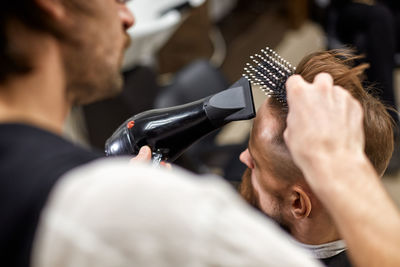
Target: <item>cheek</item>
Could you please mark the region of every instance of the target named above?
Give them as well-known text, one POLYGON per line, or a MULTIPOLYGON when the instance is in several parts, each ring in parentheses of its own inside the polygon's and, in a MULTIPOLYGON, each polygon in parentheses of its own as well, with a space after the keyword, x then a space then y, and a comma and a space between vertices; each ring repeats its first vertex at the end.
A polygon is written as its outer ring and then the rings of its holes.
POLYGON ((239 190, 240 188, 240 195, 251 205, 258 209, 257 202, 258 204, 257 198, 255 195, 253 186, 251 180, 251 169, 246 169, 245 173, 243 175, 241 184, 239 190))
POLYGON ((260 194, 259 199, 260 207, 262 211, 271 217, 275 218, 279 213, 279 207, 277 199, 273 196, 265 192, 260 194))
POLYGON ((270 193, 266 190, 261 187, 258 181, 260 176, 257 172, 257 170, 253 170, 251 176, 251 178, 254 190, 257 192, 259 205, 261 210, 266 214, 272 217, 278 216, 279 212, 279 207, 277 197, 270 193))
POLYGON ((121 20, 119 16, 119 10, 112 5, 108 10, 103 10, 102 16, 98 20, 97 29, 97 33, 99 38, 95 41, 102 42, 100 46, 103 46, 104 52, 103 56, 107 56, 108 53, 112 53, 116 50, 117 52, 120 48, 121 44, 125 38, 123 27, 121 20))

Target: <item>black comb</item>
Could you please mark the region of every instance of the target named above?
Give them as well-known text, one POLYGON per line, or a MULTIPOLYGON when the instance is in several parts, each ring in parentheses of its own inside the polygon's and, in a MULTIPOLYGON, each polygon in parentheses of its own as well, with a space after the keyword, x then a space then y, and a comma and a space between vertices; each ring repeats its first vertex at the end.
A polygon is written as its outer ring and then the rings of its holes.
POLYGON ((249 56, 253 63, 247 63, 244 69, 245 73, 242 75, 247 78, 252 85, 258 85, 268 97, 273 97, 287 107, 286 91, 285 84, 288 78, 295 72, 295 68, 288 62, 281 57, 274 51, 268 47, 261 50, 261 54, 256 54, 253 56, 249 56))

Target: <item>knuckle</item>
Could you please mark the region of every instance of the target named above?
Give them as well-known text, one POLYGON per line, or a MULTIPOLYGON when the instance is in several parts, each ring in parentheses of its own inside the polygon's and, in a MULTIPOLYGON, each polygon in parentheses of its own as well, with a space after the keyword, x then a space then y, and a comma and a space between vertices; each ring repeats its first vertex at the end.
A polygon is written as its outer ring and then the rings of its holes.
POLYGON ((315 76, 313 84, 318 87, 316 88, 320 90, 326 91, 332 88, 333 86, 333 80, 330 74, 322 72, 323 73, 320 73, 315 76))
POLYGON ((286 83, 286 86, 290 88, 295 88, 300 87, 303 82, 304 84, 304 82, 303 78, 299 75, 293 75, 289 77, 286 83))

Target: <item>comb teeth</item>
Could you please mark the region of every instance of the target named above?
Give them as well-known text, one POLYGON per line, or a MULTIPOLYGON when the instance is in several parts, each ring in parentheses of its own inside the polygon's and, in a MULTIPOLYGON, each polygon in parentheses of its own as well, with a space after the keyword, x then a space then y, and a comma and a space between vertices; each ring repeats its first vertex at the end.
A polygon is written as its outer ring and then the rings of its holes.
POLYGON ((274 51, 268 47, 261 50, 261 54, 255 54, 254 56, 250 56, 251 63, 247 63, 244 69, 245 73, 242 75, 250 81, 252 85, 256 85, 261 86, 262 91, 269 97, 273 97, 279 101, 287 108, 286 92, 285 83, 289 76, 290 76, 294 73, 295 69, 291 64, 282 58, 274 51))

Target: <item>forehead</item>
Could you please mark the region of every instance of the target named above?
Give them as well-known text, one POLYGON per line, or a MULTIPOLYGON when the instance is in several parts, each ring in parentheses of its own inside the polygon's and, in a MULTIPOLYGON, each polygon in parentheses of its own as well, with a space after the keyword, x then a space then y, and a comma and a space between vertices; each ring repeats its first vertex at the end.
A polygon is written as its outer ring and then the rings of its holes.
POLYGON ((269 104, 269 99, 266 99, 262 104, 258 110, 256 117, 253 124, 253 127, 250 139, 251 141, 250 143, 254 146, 253 149, 257 149, 263 146, 262 144, 266 145, 272 143, 276 137, 278 131, 279 125, 278 120, 274 114, 269 104))

